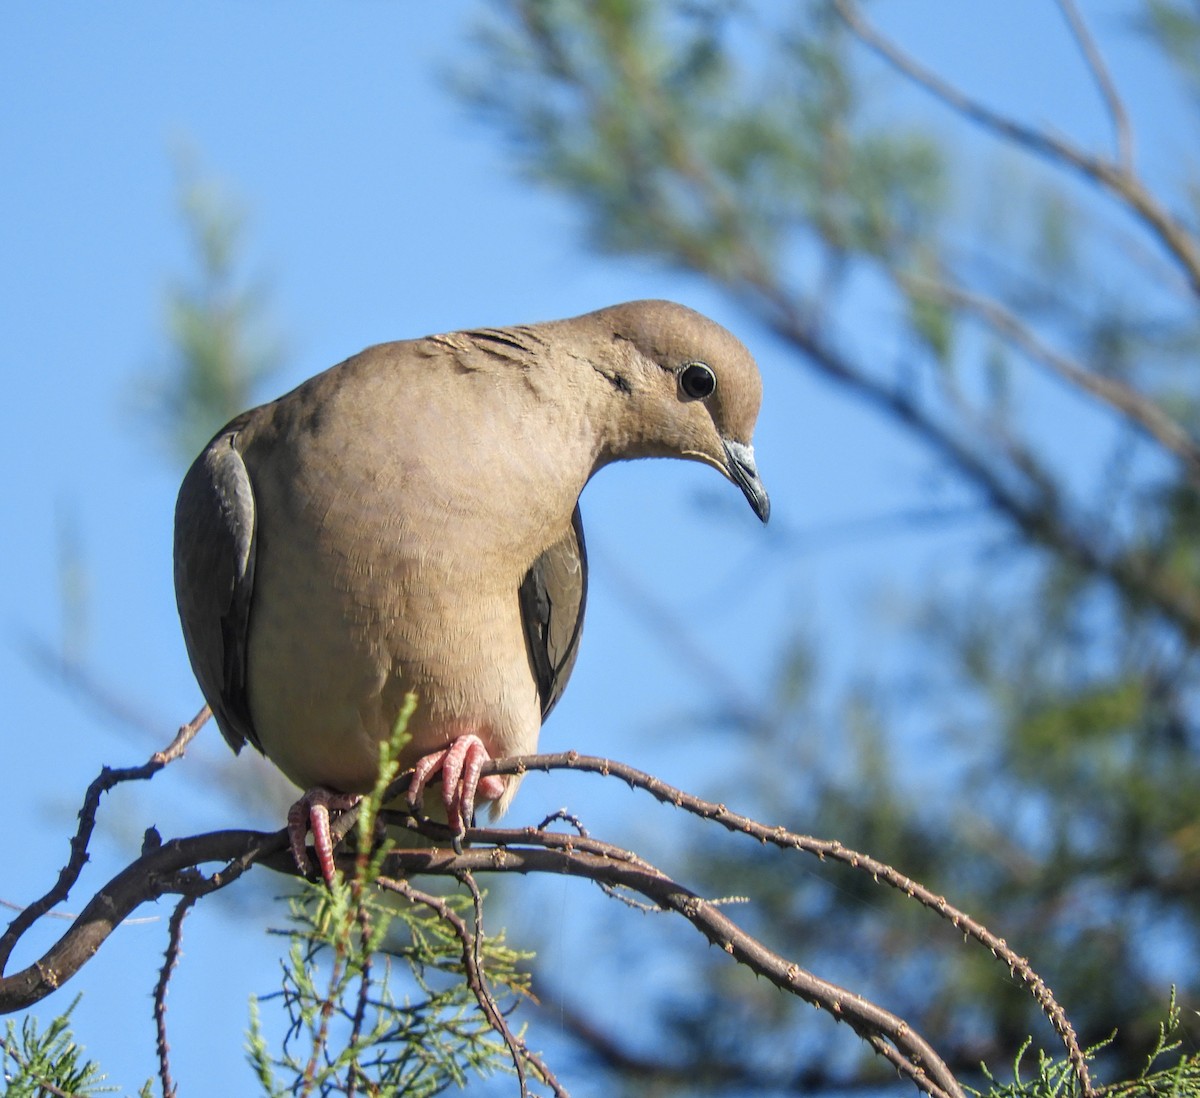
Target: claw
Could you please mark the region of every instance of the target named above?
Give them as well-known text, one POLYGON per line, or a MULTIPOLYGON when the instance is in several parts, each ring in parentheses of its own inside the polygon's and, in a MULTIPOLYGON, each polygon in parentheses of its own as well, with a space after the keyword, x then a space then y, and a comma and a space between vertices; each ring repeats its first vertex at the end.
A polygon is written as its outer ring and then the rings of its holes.
POLYGON ((290 848, 297 866, 303 874, 308 875, 310 868, 305 839, 310 828, 313 836, 313 846, 322 875, 327 884, 332 886, 336 871, 334 866, 330 810, 341 812, 358 804, 362 796, 341 793, 323 786, 316 786, 306 792, 289 810, 287 820, 290 848))
POLYGON ((461 836, 473 818, 476 798, 495 801, 504 793, 504 779, 494 775, 483 777, 481 773, 483 765, 492 759, 487 748, 478 736, 467 734, 457 738, 446 748, 422 757, 415 766, 408 792, 408 802, 414 809, 420 805, 427 785, 436 772, 440 770, 443 785, 442 796, 449 825, 456 836, 461 836))

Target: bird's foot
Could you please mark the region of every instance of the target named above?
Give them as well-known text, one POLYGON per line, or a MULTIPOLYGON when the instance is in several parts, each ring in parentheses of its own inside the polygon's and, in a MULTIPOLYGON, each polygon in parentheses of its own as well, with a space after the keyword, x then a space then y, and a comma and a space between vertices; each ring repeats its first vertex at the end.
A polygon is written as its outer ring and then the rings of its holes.
POLYGON ((421 803, 427 783, 440 770, 443 788, 442 795, 449 825, 456 836, 462 836, 473 817, 476 799, 496 800, 504 793, 505 781, 497 775, 481 776, 482 765, 491 760, 491 755, 482 740, 477 735, 467 734, 458 737, 446 748, 422 757, 415 766, 408 792, 408 802, 415 808, 421 803))
POLYGON ((314 850, 323 878, 332 887, 335 877, 330 811, 340 812, 353 807, 359 803, 361 796, 341 793, 324 786, 316 786, 309 790, 289 809, 287 826, 291 851, 298 867, 303 874, 308 875, 310 864, 306 849, 306 835, 311 829, 314 850))

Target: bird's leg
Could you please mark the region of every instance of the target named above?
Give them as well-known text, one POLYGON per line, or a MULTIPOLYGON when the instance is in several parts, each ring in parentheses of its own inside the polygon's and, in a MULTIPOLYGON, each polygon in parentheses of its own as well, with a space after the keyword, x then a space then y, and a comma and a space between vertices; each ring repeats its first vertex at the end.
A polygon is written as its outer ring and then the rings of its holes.
POLYGON ((311 828, 314 849, 323 877, 328 885, 333 886, 335 871, 333 857, 333 845, 330 827, 330 811, 343 811, 358 804, 362 796, 341 793, 324 786, 317 786, 310 789, 289 809, 287 826, 291 851, 298 867, 306 876, 309 871, 309 861, 306 850, 306 835, 311 828))
POLYGON ((492 759, 486 746, 477 735, 467 734, 458 737, 446 748, 422 757, 415 766, 408 793, 408 801, 415 809, 420 803, 426 786, 433 775, 440 770, 443 784, 442 796, 449 826, 456 835, 461 835, 473 818, 476 796, 489 801, 497 799, 504 793, 504 780, 497 775, 481 776, 482 765, 492 759))

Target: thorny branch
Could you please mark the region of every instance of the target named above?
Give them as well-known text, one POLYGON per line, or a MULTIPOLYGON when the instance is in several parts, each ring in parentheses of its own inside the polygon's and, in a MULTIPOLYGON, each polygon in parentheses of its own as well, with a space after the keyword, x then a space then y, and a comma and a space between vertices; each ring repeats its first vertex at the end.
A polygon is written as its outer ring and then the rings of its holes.
POLYGON ((823 840, 791 832, 780 826, 771 827, 729 811, 724 804, 703 800, 667 784, 649 774, 608 759, 568 752, 509 759, 486 764, 484 773, 521 773, 530 769, 575 769, 620 778, 632 787, 642 789, 661 801, 766 843, 815 855, 822 861, 828 858, 868 873, 876 880, 893 887, 949 921, 956 929, 985 946, 1025 983, 1059 1036, 1078 1075, 1084 1095, 1093 1094, 1084 1052, 1065 1012, 1038 973, 1001 938, 949 902, 887 864, 848 848, 835 840, 823 840))
POLYGON ((513 1033, 488 985, 480 950, 482 939, 482 897, 469 870, 454 874, 470 891, 473 899, 476 924, 474 932, 470 930, 463 919, 441 898, 415 888, 406 879, 381 876, 375 882, 381 887, 401 895, 434 911, 452 930, 462 946, 462 957, 469 987, 490 1025, 501 1037, 509 1051, 518 1080, 522 1098, 528 1098, 529 1094, 525 1065, 529 1063, 559 1098, 566 1098, 566 1092, 542 1059, 528 1048, 525 1042, 513 1033))
POLYGON ((143 766, 116 770, 105 767, 89 787, 79 814, 79 826, 71 841, 71 853, 54 886, 43 896, 29 905, 16 916, 0 939, 0 974, 6 968, 13 949, 20 938, 35 922, 64 900, 76 882, 87 860, 87 851, 95 825, 96 814, 102 795, 117 784, 133 780, 147 780, 173 760, 182 756, 187 746, 211 713, 206 705, 192 720, 181 726, 172 742, 163 751, 155 752, 143 766))
POLYGON ((188 911, 198 898, 193 895, 185 895, 177 904, 168 922, 169 934, 168 945, 154 994, 154 1015, 156 1027, 156 1050, 159 1062, 159 1075, 163 1098, 175 1098, 177 1091, 171 1075, 169 1059, 169 1046, 166 1029, 166 998, 169 982, 178 962, 182 937, 182 925, 188 911))
POLYGON ((745 933, 714 904, 681 885, 630 852, 592 840, 526 830, 481 829, 468 831, 467 840, 497 845, 467 848, 460 855, 447 848, 393 851, 384 865, 402 867, 407 873, 456 873, 465 868, 475 872, 531 873, 538 872, 581 877, 638 892, 662 908, 679 913, 700 930, 708 940, 775 985, 829 1012, 837 1021, 844 1021, 885 1055, 924 1092, 938 1097, 962 1095, 961 1088, 931 1046, 901 1018, 854 993, 815 976, 745 933))
MULTIPOLYGON (((931 1046, 902 1019, 848 990, 829 983, 765 947, 724 914, 717 903, 698 895, 633 853, 581 834, 567 834, 539 829, 474 828, 466 835, 471 846, 458 854, 450 846, 392 851, 382 863, 389 887, 426 902, 405 879, 419 873, 453 876, 473 884, 469 874, 547 872, 581 877, 641 895, 662 909, 678 912, 725 952, 780 988, 818 1006, 843 1021, 920 1089, 939 1098, 962 1095, 957 1080, 931 1046)), ((0 1014, 28 1006, 54 991, 81 968, 116 927, 142 903, 173 893, 192 900, 228 885, 256 863, 294 876, 285 832, 223 831, 163 842, 147 841, 141 855, 99 890, 61 938, 37 961, 12 975, 0 975, 0 1014), (197 867, 214 861, 222 864, 219 870, 205 877, 197 867)), ((1026 984, 1064 1042, 1085 1096, 1094 1096, 1084 1057, 1066 1015, 1028 962, 976 921, 892 867, 833 842, 800 835, 732 813, 724 805, 703 801, 622 763, 570 753, 521 757, 488 764, 484 773, 520 773, 530 770, 572 769, 616 777, 668 803, 760 841, 838 861, 866 872, 930 908, 994 953, 1026 984)), ((53 890, 14 920, 1 941, 5 964, 23 932, 73 887, 86 854, 100 792, 121 781, 143 778, 179 754, 201 723, 200 716, 184 727, 169 749, 156 755, 143 767, 119 771, 106 769, 88 791, 71 857, 53 890)), ((484 1015, 506 1042, 517 1064, 527 1063, 560 1094, 551 1071, 512 1034, 489 993, 475 950, 475 935, 450 921, 463 946, 465 967, 484 1015)), ((384 813, 386 819, 437 841, 451 838, 445 826, 399 813, 384 813)), ((355 824, 353 809, 337 820, 339 838, 355 824)), ((401 776, 391 793, 407 787, 407 776, 401 776)), ((177 948, 178 928, 173 918, 172 944, 177 948)), ((164 1093, 169 1093, 169 1074, 163 1074, 164 1093)))

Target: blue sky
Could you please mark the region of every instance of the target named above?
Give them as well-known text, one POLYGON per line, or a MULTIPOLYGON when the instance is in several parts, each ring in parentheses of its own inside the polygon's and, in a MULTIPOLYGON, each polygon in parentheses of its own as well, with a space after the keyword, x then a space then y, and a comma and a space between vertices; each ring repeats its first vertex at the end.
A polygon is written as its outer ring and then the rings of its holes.
MULTIPOLYGON (((247 211, 247 269, 271 285, 274 324, 287 343, 286 365, 268 397, 374 342, 467 326, 551 319, 638 297, 676 297, 730 326, 756 352, 767 380, 757 448, 779 528, 803 531, 928 503, 926 456, 836 393, 802 374, 781 347, 711 289, 649 263, 589 252, 576 210, 518 177, 501 141, 449 94, 445 73, 467 60, 475 4, 122 3, 7 5, 0 15, 0 353, 8 400, 3 442, 6 577, 0 609, 0 757, 9 799, 9 834, 0 859, 0 899, 26 903, 53 881, 83 789, 102 765, 139 762, 157 745, 96 716, 30 663, 29 638, 55 645, 62 634, 56 535, 65 515, 77 529, 88 577, 86 663, 95 675, 169 734, 200 705, 175 618, 169 554, 173 501, 179 475, 129 409, 136 380, 164 352, 164 285, 189 267, 175 202, 172 150, 189 147, 247 211)), ((820 636, 827 660, 851 668, 871 654, 876 639, 847 628, 882 584, 900 586, 945 562, 980 532, 976 526, 886 544, 854 543, 783 560, 736 491, 704 467, 659 461, 605 470, 583 497, 594 575, 582 656, 568 693, 543 735, 543 747, 611 754, 682 784, 698 772, 693 749, 730 750, 685 732, 679 717, 704 707, 691 669, 632 612, 624 576, 652 592, 689 624, 689 637, 753 695, 770 688, 772 647, 792 627, 820 636)), ((1087 80, 1062 66, 1062 32, 1051 4, 966 5, 928 2, 882 7, 885 21, 937 66, 1036 118, 1091 136, 1103 130, 1087 80)), ((275 944, 263 932, 282 918, 260 889, 237 902, 205 905, 191 917, 171 1002, 175 1067, 184 1092, 252 1092, 240 1049, 248 994, 275 988, 275 944)), ((166 933, 164 921, 123 928, 42 1016, 79 990, 78 1036, 128 1092, 154 1072, 149 996, 166 933)), ((188 758, 143 789, 109 797, 81 897, 124 863, 131 840, 152 822, 166 835, 273 822, 264 809, 219 795, 202 764, 226 750, 211 728, 188 758)), ((510 817, 523 823, 565 803, 635 835, 651 826, 626 814, 642 804, 582 778, 529 779, 510 817)), ((1159 173, 1186 145, 1160 110, 1143 117, 1147 170, 1159 173)), ((1113 60, 1139 103, 1154 105, 1163 80, 1134 49, 1121 47, 1113 60)), ((587 923, 575 919, 580 890, 552 887, 564 958, 587 923)), ((1118 5, 1096 4, 1101 30, 1114 29, 1118 5)), ((914 97, 899 96, 896 109, 929 110, 914 97)))

